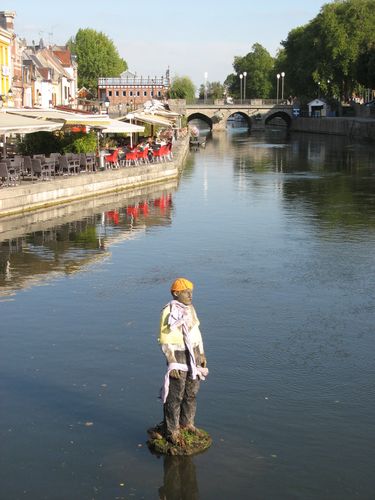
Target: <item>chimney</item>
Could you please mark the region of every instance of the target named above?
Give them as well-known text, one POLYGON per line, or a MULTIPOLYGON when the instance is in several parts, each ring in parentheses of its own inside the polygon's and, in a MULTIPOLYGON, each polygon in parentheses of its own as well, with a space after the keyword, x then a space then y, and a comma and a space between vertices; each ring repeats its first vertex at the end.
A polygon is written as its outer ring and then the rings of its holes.
POLYGON ((15 11, 0 11, 0 26, 4 29, 10 32, 14 33, 14 19, 16 14, 15 11))

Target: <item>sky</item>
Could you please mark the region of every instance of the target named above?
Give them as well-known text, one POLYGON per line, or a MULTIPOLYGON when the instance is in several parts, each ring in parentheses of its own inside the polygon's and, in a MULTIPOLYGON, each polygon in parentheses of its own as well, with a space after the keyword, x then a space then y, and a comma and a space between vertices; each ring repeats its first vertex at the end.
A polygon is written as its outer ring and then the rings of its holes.
POLYGON ((120 55, 127 63, 131 71, 143 76, 163 76, 169 67, 171 76, 189 76, 198 88, 204 81, 206 72, 208 81, 223 81, 233 70, 234 56, 243 56, 250 52, 254 43, 259 43, 275 56, 282 40, 286 39, 290 30, 307 23, 318 14, 322 6, 333 0, 229 0, 192 0, 175 2, 163 0, 110 0, 98 2, 94 0, 64 0, 60 2, 20 0, 3 1, 2 10, 16 11, 15 32, 30 45, 33 39, 37 43, 42 38, 46 44, 64 45, 80 29, 90 28, 102 32, 112 40, 120 55))

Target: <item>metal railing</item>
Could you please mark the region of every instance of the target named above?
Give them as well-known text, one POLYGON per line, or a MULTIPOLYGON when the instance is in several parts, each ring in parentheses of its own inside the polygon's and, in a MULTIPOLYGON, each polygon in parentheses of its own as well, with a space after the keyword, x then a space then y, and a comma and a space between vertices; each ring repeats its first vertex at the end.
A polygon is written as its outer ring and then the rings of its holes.
POLYGON ((170 82, 168 78, 164 77, 156 78, 146 77, 140 77, 128 78, 113 77, 109 78, 98 78, 98 87, 114 86, 169 86, 170 82))
POLYGON ((286 100, 268 99, 232 99, 229 101, 225 99, 194 99, 192 100, 187 100, 186 103, 187 106, 236 106, 236 107, 241 106, 279 106, 284 107, 293 105, 286 100))

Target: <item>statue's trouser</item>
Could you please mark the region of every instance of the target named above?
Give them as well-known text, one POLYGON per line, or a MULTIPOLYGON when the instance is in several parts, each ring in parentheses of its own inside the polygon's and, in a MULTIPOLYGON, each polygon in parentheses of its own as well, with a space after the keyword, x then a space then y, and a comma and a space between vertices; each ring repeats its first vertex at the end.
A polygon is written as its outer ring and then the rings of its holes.
MULTIPOLYGON (((175 379, 170 376, 170 383, 168 396, 164 408, 164 420, 167 436, 170 436, 172 432, 178 431, 180 427, 184 427, 188 425, 194 425, 194 421, 196 412, 196 396, 198 392, 200 384, 199 379, 191 380, 189 373, 180 371, 180 379, 175 379)), ((187 357, 185 351, 175 351, 176 361, 180 363, 186 363, 187 357)), ((199 352, 195 352, 196 363, 200 364, 200 359, 199 352)))

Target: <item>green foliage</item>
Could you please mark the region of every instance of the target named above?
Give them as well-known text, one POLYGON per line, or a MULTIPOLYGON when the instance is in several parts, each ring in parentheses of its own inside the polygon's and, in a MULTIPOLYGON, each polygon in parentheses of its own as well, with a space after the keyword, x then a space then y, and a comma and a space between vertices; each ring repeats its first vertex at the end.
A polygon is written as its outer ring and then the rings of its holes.
POLYGON ((290 32, 286 40, 282 43, 285 49, 285 71, 294 94, 309 93, 313 95, 321 92, 325 95, 335 96, 342 99, 347 99, 358 90, 361 84, 367 85, 374 81, 371 77, 371 70, 373 63, 373 48, 375 44, 375 9, 373 0, 339 0, 332 3, 324 5, 318 15, 306 25, 295 29, 290 32))
POLYGON ((48 155, 55 152, 64 153, 68 152, 81 153, 87 153, 96 151, 97 140, 95 132, 91 132, 88 134, 83 133, 47 132, 37 132, 35 133, 25 135, 24 140, 17 143, 17 151, 21 154, 26 155, 43 154, 48 155))
POLYGON ((195 87, 193 83, 190 78, 186 76, 180 77, 176 76, 173 80, 169 92, 169 97, 173 99, 180 99, 193 100, 195 96, 195 87))
POLYGON ((235 56, 233 66, 236 74, 229 75, 225 82, 229 89, 229 93, 237 98, 241 96, 240 83, 244 86, 245 80, 241 81, 238 75, 242 74, 246 71, 246 89, 245 93, 246 98, 269 98, 273 97, 273 82, 272 78, 274 67, 274 60, 267 50, 261 44, 257 43, 252 46, 252 51, 247 54, 243 57, 235 56))
POLYGON ((118 77, 123 71, 127 69, 127 63, 119 55, 114 43, 103 33, 88 29, 79 29, 76 35, 68 43, 71 52, 77 56, 78 70, 78 87, 84 86, 96 96, 99 77, 118 77))
POLYGON ((34 132, 36 133, 26 134, 23 139, 17 143, 17 151, 21 154, 25 155, 44 154, 48 155, 53 152, 61 152, 61 142, 60 135, 52 132, 34 132))
MULTIPOLYGON (((207 98, 210 99, 219 99, 223 98, 225 88, 224 85, 217 81, 218 82, 207 82, 206 90, 207 92, 207 98)), ((205 86, 206 85, 202 84, 199 89, 199 98, 202 99, 205 97, 205 86)))
POLYGON ((95 132, 90 132, 89 134, 83 133, 66 134, 65 139, 66 137, 67 144, 63 146, 63 152, 65 153, 69 152, 78 153, 88 153, 96 151, 97 145, 97 138, 95 132))

